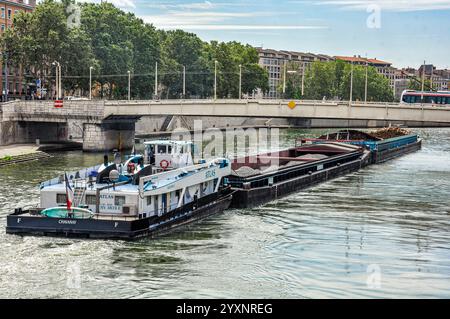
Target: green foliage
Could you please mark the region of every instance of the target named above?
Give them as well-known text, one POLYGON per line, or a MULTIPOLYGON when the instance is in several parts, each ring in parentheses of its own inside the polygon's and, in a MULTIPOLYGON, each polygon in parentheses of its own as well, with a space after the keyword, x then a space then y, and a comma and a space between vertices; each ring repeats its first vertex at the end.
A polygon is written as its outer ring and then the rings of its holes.
MULTIPOLYGON (((2 45, 5 49, 3 53, 8 55, 8 60, 9 64, 15 67, 22 65, 26 66, 30 75, 30 79, 42 78, 45 86, 50 87, 50 82, 53 81, 54 67, 52 64, 55 60, 61 62, 62 74, 70 74, 73 76, 81 75, 86 73, 85 67, 96 63, 90 44, 90 38, 82 29, 69 29, 66 22, 67 18, 64 4, 51 0, 45 0, 36 7, 35 12, 29 13, 22 12, 14 16, 14 28, 10 28, 3 34, 1 39, 2 45)), ((64 81, 64 85, 80 85, 83 83, 74 83, 71 81, 64 81)))
MULTIPOLYGON (((412 90, 421 91, 422 89, 422 79, 416 78, 411 78, 408 84, 408 89, 412 90)), ((424 84, 424 90, 429 91, 427 90, 431 90, 431 82, 429 79, 425 79, 424 84)), ((435 85, 433 85, 433 89, 435 89, 435 85)))
MULTIPOLYGON (((333 99, 350 100, 350 87, 352 68, 351 64, 346 63, 342 61, 336 61, 334 62, 314 62, 306 72, 305 81, 305 99, 333 99)), ((367 67, 367 97, 368 101, 376 101, 389 102, 394 100, 393 92, 389 84, 389 80, 378 72, 374 67, 367 67)), ((365 95, 366 67, 353 65, 353 80, 352 101, 364 101, 365 95)))
POLYGON ((237 42, 221 43, 217 42, 205 43, 194 34, 178 30, 167 32, 155 29, 153 25, 144 22, 131 13, 126 13, 107 2, 81 4, 81 25, 74 28, 69 28, 67 22, 69 14, 66 9, 74 0, 66 0, 59 2, 52 0, 43 0, 32 13, 20 13, 15 16, 14 27, 6 30, 1 39, 1 43, 4 48, 3 53, 8 55, 8 64, 15 66, 24 65, 30 70, 29 82, 40 77, 49 89, 54 81, 55 68, 52 64, 54 60, 60 62, 62 67, 63 85, 66 90, 82 89, 86 94, 89 86, 89 67, 93 67, 93 80, 100 84, 102 97, 115 98, 126 98, 128 89, 128 71, 132 73, 131 92, 133 98, 151 98, 154 93, 155 66, 158 61, 158 95, 163 98, 176 98, 181 96, 183 80, 183 66, 186 66, 186 97, 213 97, 214 61, 218 60, 218 97, 238 97, 239 65, 242 65, 242 93, 249 93, 258 88, 268 91, 268 73, 258 65, 258 55, 256 50, 248 45, 243 45, 237 42))

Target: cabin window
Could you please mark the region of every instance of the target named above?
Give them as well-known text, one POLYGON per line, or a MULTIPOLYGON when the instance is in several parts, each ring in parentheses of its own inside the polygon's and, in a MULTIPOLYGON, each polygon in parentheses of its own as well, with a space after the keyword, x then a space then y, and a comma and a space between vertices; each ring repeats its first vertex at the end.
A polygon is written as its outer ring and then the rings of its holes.
POLYGON ((94 195, 86 195, 86 205, 96 205, 97 199, 96 201, 96 196, 94 195))
POLYGON ((57 194, 56 197, 56 203, 59 204, 66 204, 67 202, 67 198, 66 194, 57 194))
POLYGON ((123 206, 125 203, 125 196, 115 196, 114 201, 116 206, 123 206))
POLYGON ((159 145, 158 144, 157 149, 158 154, 165 154, 166 152, 166 145, 159 145))
POLYGON ((152 200, 152 196, 147 196, 147 206, 150 206, 152 201, 151 198, 152 200))

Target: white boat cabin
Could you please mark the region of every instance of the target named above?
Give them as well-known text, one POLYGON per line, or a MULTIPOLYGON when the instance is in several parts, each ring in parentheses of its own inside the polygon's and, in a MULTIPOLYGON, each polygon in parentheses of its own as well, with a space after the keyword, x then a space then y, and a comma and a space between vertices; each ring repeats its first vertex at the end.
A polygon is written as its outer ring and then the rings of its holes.
POLYGON ((144 163, 148 165, 152 165, 163 170, 173 169, 190 166, 194 164, 194 158, 197 154, 198 150, 195 144, 189 141, 159 140, 155 141, 144 142, 145 149, 144 163))
MULTIPOLYGON (((99 166, 69 174, 69 185, 74 191, 74 198, 73 207, 87 208, 99 216, 116 216, 130 218, 144 218, 156 215, 161 215, 208 195, 218 192, 220 187, 226 183, 226 176, 231 175, 231 165, 228 159, 221 158, 205 163, 194 165, 186 165, 192 162, 192 143, 169 143, 164 144, 152 142, 145 145, 156 147, 156 152, 161 145, 166 145, 166 153, 160 153, 161 158, 154 154, 155 158, 162 160, 169 151, 169 145, 173 151, 174 147, 183 147, 183 153, 187 156, 181 156, 176 165, 181 167, 139 177, 138 185, 131 181, 118 182, 127 176, 121 174, 117 183, 96 183, 95 179, 99 166)), ((63 176, 41 184, 41 208, 48 208, 66 205, 66 187, 63 176)), ((172 160, 171 168, 176 166, 172 160)))

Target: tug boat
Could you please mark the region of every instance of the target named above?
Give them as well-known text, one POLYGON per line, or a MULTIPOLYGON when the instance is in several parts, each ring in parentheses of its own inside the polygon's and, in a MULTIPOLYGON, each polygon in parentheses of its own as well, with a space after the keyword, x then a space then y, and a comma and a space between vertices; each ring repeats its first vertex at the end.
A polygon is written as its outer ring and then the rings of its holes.
POLYGON ((7 217, 6 233, 17 234, 50 235, 72 237, 133 239, 146 236, 153 236, 170 231, 174 228, 223 211, 230 206, 232 198, 232 190, 227 184, 227 177, 231 172, 231 164, 228 159, 218 158, 207 162, 203 159, 194 164, 193 157, 196 148, 191 142, 177 141, 146 141, 144 154, 130 154, 123 163, 117 153, 111 163, 105 155, 103 164, 60 176, 40 184, 40 208, 23 209, 19 208, 12 214, 7 217))

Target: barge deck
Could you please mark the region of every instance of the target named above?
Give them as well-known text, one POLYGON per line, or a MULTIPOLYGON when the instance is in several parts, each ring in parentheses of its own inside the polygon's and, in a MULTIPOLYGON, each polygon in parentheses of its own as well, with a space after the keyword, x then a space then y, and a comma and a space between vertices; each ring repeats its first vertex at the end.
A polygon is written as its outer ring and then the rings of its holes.
POLYGON ((294 192, 358 170, 362 167, 369 165, 371 152, 358 146, 336 143, 329 143, 297 147, 277 152, 235 159, 232 164, 232 175, 228 177, 229 183, 235 191, 231 207, 236 208, 253 208, 294 192))

